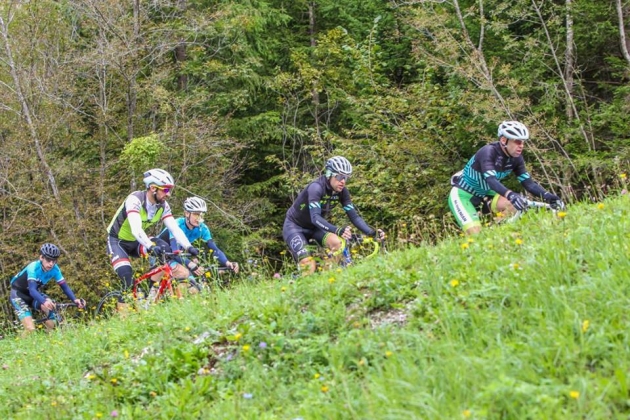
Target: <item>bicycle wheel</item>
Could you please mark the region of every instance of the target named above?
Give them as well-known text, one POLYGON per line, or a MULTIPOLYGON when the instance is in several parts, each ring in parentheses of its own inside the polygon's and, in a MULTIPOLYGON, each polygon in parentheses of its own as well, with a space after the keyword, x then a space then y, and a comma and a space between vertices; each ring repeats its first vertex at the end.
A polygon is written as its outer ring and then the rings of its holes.
POLYGON ((98 304, 95 311, 95 319, 106 319, 117 313, 118 306, 119 302, 123 302, 123 294, 119 291, 113 291, 106 294, 101 300, 98 304))
POLYGON ((362 237, 357 241, 352 243, 350 250, 350 254, 353 261, 357 262, 362 260, 371 258, 378 254, 380 247, 379 242, 374 239, 370 237, 362 237))
POLYGON ((191 295, 200 293, 202 291, 202 287, 199 282, 191 278, 187 278, 189 279, 178 280, 176 284, 174 282, 173 286, 178 288, 183 297, 187 295, 191 295))
POLYGON ((88 314, 86 308, 79 308, 75 305, 64 305, 63 307, 59 308, 56 313, 57 317, 57 322, 59 327, 66 328, 86 322, 88 314))

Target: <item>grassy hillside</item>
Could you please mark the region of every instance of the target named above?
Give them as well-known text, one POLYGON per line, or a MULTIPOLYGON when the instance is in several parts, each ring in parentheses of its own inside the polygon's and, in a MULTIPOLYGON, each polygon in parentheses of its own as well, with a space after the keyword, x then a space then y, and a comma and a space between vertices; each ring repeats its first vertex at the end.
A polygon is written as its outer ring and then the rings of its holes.
POLYGON ((343 418, 370 419, 593 418, 627 418, 630 413, 629 378, 630 360, 628 318, 630 308, 629 253, 629 197, 623 196, 601 204, 572 206, 564 218, 531 213, 514 224, 488 229, 473 239, 459 237, 435 246, 393 253, 346 270, 293 281, 285 279, 246 284, 210 296, 165 304, 143 313, 62 332, 1 340, 0 418, 59 419, 65 418, 184 419, 320 419, 343 418))

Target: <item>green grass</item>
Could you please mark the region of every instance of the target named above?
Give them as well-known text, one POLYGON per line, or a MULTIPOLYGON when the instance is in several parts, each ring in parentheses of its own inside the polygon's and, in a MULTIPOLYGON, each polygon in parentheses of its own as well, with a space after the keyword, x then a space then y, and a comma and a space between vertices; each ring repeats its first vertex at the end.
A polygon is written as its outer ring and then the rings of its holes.
POLYGON ((142 313, 74 329, 0 341, 0 418, 31 419, 91 418, 160 419, 417 419, 508 419, 627 418, 630 414, 629 374, 630 362, 628 323, 630 287, 629 279, 630 199, 624 195, 599 205, 574 205, 562 220, 548 213, 529 214, 513 224, 487 229, 472 240, 458 236, 436 246, 397 251, 340 272, 328 272, 305 279, 264 280, 188 300, 163 304, 142 313))

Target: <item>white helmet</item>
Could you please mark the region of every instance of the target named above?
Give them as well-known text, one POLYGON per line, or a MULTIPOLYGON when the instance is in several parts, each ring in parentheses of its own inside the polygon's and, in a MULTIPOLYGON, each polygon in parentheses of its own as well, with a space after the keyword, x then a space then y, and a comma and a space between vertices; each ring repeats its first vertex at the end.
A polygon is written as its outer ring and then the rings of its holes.
POLYGON ((519 140, 525 140, 529 139, 529 132, 525 125, 519 122, 515 121, 504 121, 499 125, 498 132, 499 137, 503 136, 508 139, 519 140))
POLYGON ((190 197, 185 200, 184 205, 184 210, 188 212, 203 212, 203 213, 207 212, 207 207, 206 203, 203 199, 196 197, 190 197))
POLYGON ((156 168, 148 171, 144 173, 144 177, 143 181, 148 189, 152 185, 156 185, 160 187, 174 187, 175 185, 173 178, 170 174, 162 169, 156 168))
POLYGON ((352 166, 349 161, 345 158, 341 156, 336 156, 329 159, 326 163, 325 167, 326 171, 337 174, 352 175, 352 166))

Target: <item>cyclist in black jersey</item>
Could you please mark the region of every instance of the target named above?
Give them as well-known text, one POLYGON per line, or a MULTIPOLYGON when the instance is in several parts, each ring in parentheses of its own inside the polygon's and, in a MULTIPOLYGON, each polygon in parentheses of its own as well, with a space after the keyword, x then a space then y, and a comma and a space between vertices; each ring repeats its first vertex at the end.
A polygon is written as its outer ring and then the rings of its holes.
POLYGON ((314 239, 322 246, 329 249, 338 259, 345 247, 345 241, 351 239, 352 233, 350 226, 337 227, 326 220, 333 208, 340 203, 353 225, 366 235, 374 236, 381 240, 385 235, 383 231, 373 229, 360 217, 351 200, 346 184, 352 173, 352 166, 346 158, 340 156, 336 156, 329 159, 325 166, 325 174, 309 184, 299 195, 287 212, 283 227, 283 237, 288 246, 291 253, 305 275, 312 274, 316 268, 315 260, 310 256, 306 247, 309 239, 314 239))
POLYGON ((532 179, 526 168, 522 153, 525 142, 529 137, 529 132, 525 125, 516 121, 504 121, 498 127, 498 141, 482 147, 469 161, 464 169, 454 175, 451 179, 452 188, 448 200, 450 209, 460 227, 468 234, 478 233, 481 229, 478 211, 486 214, 500 212, 506 215, 527 209, 527 202, 522 195, 508 189, 500 182, 512 172, 516 175, 523 188, 531 194, 544 200, 555 208, 559 208, 563 206, 561 199, 556 195, 547 191, 532 179))

